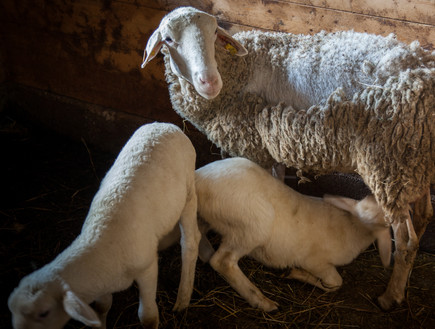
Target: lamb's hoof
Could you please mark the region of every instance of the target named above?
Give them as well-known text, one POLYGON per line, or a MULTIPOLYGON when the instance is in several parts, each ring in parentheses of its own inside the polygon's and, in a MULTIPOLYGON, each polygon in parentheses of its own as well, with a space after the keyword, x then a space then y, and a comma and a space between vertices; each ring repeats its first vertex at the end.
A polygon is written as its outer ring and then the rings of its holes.
POLYGON ((148 318, 143 320, 142 323, 143 328, 148 329, 158 329, 159 323, 159 322, 158 318, 148 318))
POLYGON ((336 286, 332 285, 329 285, 325 283, 322 281, 320 281, 321 288, 320 286, 320 288, 324 290, 326 292, 333 292, 338 290, 341 286, 342 285, 334 285, 336 286))
POLYGON ((191 299, 187 299, 177 298, 176 302, 173 308, 174 313, 175 312, 179 312, 185 309, 189 306, 190 300, 191 299))
POLYGON ((262 310, 266 312, 272 312, 278 310, 278 308, 279 304, 265 297, 264 298, 259 304, 257 307, 262 310))

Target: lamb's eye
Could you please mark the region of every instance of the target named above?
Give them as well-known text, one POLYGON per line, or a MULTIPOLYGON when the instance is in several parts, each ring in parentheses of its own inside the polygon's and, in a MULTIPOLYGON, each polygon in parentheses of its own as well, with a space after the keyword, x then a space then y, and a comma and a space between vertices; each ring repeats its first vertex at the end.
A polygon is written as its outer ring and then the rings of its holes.
POLYGON ((166 37, 165 40, 166 42, 171 43, 173 42, 172 38, 168 37, 166 37))
POLYGON ((49 310, 42 312, 38 314, 38 317, 41 319, 46 318, 48 316, 49 312, 49 310))

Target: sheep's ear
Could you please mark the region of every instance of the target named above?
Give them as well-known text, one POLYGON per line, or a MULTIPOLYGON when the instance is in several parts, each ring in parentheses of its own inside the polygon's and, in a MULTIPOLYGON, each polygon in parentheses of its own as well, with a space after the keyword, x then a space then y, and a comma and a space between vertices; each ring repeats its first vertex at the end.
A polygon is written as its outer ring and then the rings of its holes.
POLYGON ((339 208, 347 211, 355 215, 356 213, 355 209, 358 202, 359 201, 350 198, 338 196, 328 195, 324 195, 323 199, 324 201, 333 205, 339 208))
POLYGON ((392 243, 390 229, 388 228, 380 230, 376 233, 377 245, 382 264, 386 268, 390 266, 392 249, 392 243))
POLYGON ((248 52, 246 48, 240 43, 231 36, 223 29, 219 27, 217 29, 217 44, 227 50, 231 55, 244 56, 248 54, 248 52))
POLYGON ((161 34, 159 29, 158 29, 153 32, 153 33, 149 39, 145 48, 141 68, 144 68, 148 62, 150 62, 158 53, 160 49, 164 43, 161 39, 161 34))
POLYGON ((66 290, 63 301, 64 310, 71 318, 81 322, 87 326, 94 327, 100 327, 101 323, 97 315, 93 309, 70 290, 66 290))

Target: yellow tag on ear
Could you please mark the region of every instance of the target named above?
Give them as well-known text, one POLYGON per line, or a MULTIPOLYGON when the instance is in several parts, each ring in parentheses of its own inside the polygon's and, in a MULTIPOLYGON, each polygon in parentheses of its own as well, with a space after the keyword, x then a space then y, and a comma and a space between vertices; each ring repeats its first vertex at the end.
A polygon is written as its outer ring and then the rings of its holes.
POLYGON ((238 50, 229 43, 228 42, 225 46, 225 49, 232 55, 236 55, 237 51, 238 50))

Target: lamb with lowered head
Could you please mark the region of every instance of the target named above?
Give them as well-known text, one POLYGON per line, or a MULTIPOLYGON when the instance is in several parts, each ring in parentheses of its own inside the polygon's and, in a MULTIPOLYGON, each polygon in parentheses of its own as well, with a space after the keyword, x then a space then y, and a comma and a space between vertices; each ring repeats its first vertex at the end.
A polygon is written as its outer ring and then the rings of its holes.
POLYGON ((182 265, 180 284, 174 310, 182 310, 188 306, 193 288, 194 274, 200 236, 196 222, 197 201, 195 189, 194 175, 196 154, 192 144, 179 128, 171 124, 154 123, 143 126, 137 130, 124 147, 103 180, 93 200, 80 234, 70 245, 50 263, 23 278, 9 298, 8 304, 11 311, 14 329, 53 329, 62 328, 70 317, 92 327, 106 327, 106 316, 112 304, 112 293, 126 289, 135 281, 139 288, 139 319, 146 328, 158 328, 159 316, 156 299, 159 243, 179 224, 181 229, 182 265), (95 308, 89 307, 91 302, 95 302, 95 308))

